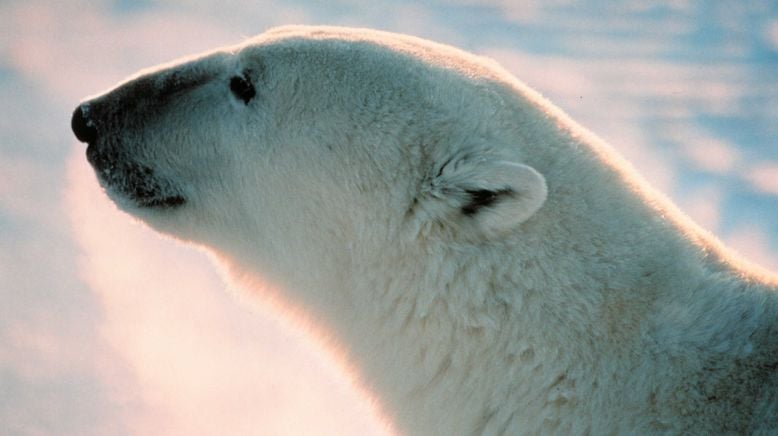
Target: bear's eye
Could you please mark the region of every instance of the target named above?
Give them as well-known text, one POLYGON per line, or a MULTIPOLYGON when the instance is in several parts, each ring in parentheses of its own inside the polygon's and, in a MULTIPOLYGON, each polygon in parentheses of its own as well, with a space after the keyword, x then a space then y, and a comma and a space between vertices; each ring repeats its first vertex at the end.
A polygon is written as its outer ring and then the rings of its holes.
POLYGON ((242 75, 244 76, 235 76, 231 78, 230 83, 230 89, 235 96, 237 98, 241 100, 246 104, 257 94, 253 85, 247 77, 248 76, 242 75))

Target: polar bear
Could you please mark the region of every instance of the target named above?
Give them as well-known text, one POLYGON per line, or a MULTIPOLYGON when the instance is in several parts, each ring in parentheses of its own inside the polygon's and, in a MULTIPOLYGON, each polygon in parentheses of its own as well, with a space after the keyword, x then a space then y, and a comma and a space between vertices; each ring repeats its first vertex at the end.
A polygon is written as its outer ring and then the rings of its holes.
POLYGON ((736 259, 653 190, 609 148, 492 61, 446 46, 407 36, 369 30, 322 27, 282 27, 240 44, 138 73, 109 92, 81 103, 72 116, 72 127, 108 196, 122 209, 160 231, 209 248, 244 283, 269 282, 271 292, 330 333, 400 434, 428 435, 483 434, 669 434, 770 433, 778 429, 778 280, 736 259))

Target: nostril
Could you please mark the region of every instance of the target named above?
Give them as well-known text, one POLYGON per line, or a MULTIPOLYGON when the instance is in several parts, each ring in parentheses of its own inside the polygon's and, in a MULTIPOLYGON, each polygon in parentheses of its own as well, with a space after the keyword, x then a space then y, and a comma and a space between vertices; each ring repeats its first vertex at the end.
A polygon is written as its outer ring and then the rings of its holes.
POLYGON ((71 127, 75 135, 79 141, 91 144, 97 139, 97 130, 92 121, 88 118, 86 105, 79 105, 73 113, 71 121, 71 127))

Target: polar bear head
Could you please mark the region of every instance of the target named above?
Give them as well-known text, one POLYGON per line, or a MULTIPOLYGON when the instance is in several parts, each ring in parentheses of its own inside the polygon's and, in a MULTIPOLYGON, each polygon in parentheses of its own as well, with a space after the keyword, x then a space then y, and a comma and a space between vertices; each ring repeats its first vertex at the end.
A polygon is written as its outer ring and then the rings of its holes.
POLYGON ((162 231, 187 240, 199 242, 241 258, 251 257, 266 263, 282 262, 291 273, 300 269, 295 260, 312 257, 306 268, 339 252, 360 247, 360 256, 380 256, 388 247, 403 243, 435 240, 460 245, 508 239, 520 233, 521 227, 544 203, 547 192, 545 179, 530 163, 532 157, 511 114, 516 84, 493 63, 442 45, 404 36, 372 31, 314 27, 289 27, 270 31, 240 45, 144 71, 110 91, 80 104, 73 114, 72 127, 77 137, 88 144, 87 156, 106 192, 120 207, 162 231))

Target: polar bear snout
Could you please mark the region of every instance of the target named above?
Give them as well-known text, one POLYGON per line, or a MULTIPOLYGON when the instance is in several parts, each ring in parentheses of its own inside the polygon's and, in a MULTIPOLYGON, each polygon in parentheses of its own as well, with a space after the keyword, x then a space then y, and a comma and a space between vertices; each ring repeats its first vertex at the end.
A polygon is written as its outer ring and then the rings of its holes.
POLYGON ((105 108, 98 103, 91 101, 80 104, 74 111, 71 120, 71 127, 76 138, 88 145, 86 152, 87 159, 94 169, 99 181, 114 200, 122 204, 131 204, 136 207, 147 208, 171 208, 183 205, 186 201, 177 186, 166 177, 162 176, 154 164, 135 155, 138 150, 133 150, 118 136, 116 127, 106 120, 105 108))
POLYGON ((89 144, 94 143, 97 139, 98 131, 93 121, 89 117, 89 108, 88 104, 81 104, 74 111, 71 120, 71 127, 77 139, 82 142, 89 144))

